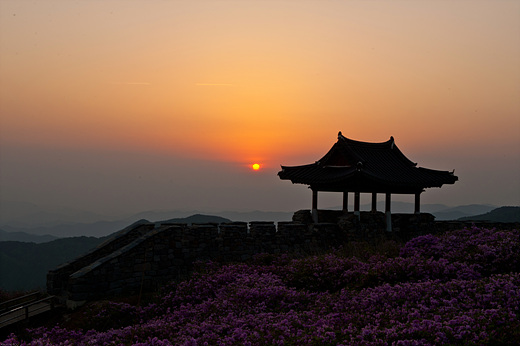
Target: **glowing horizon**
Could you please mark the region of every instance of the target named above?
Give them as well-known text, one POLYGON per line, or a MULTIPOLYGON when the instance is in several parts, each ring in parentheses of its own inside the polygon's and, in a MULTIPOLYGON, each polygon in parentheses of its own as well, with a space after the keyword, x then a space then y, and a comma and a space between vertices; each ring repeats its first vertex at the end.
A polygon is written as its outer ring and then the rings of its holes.
MULTIPOLYGON (((114 152, 182 160, 210 161, 232 171, 246 172, 253 161, 262 164, 256 178, 271 175, 272 199, 277 196, 276 173, 280 165, 306 164, 320 158, 334 143, 338 130, 349 138, 370 142, 383 142, 393 135, 400 149, 420 166, 444 170, 457 169, 462 178, 452 191, 469 191, 467 200, 474 200, 474 190, 467 184, 463 173, 470 175, 468 184, 486 185, 485 175, 496 177, 495 190, 508 203, 520 203, 515 175, 520 159, 520 98, 520 29, 518 22, 520 3, 487 1, 458 2, 356 1, 327 3, 313 2, 179 2, 37 2, 1 1, 0 6, 0 142, 6 157, 44 149, 49 153, 72 150, 86 156, 114 152), (506 168, 497 177, 492 165, 506 168), (481 161, 493 163, 482 168, 481 161), (504 185, 508 180, 514 189, 504 185)), ((18 166, 12 162, 12 170, 0 177, 0 183, 8 198, 24 188, 11 183, 18 166)), ((49 164, 59 159, 49 154, 49 164)))

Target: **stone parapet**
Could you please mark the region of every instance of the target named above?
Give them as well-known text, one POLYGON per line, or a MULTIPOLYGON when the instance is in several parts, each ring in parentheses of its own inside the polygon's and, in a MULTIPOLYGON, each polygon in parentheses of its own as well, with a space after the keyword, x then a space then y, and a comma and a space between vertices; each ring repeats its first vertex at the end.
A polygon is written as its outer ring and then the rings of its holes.
MULTIPOLYGON (((170 281, 184 278, 191 272, 196 261, 242 262, 249 259, 257 253, 281 253, 296 252, 309 254, 322 252, 343 245, 350 241, 376 241, 382 238, 406 240, 418 235, 429 233, 435 233, 470 227, 474 223, 458 222, 435 222, 431 214, 392 214, 393 232, 386 232, 384 212, 362 212, 358 215, 346 212, 321 213, 322 218, 332 222, 308 223, 309 211, 298 211, 295 215, 294 219, 306 222, 279 222, 277 226, 272 222, 238 222, 218 224, 157 224, 141 221, 130 226, 117 233, 103 244, 90 252, 49 272, 47 278, 48 292, 60 296, 72 306, 88 300, 97 299, 124 294, 135 294, 142 291, 155 290, 170 281)), ((509 229, 518 228, 519 224, 479 223, 479 227, 509 229)))

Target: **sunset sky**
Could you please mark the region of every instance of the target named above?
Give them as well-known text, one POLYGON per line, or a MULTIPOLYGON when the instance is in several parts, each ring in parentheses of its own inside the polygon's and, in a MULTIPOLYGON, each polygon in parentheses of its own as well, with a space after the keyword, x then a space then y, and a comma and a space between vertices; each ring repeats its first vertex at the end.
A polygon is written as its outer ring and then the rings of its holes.
MULTIPOLYGON (((0 201, 25 201, 43 205, 60 205, 99 212, 118 212, 167 209, 292 211, 310 207, 311 193, 306 187, 278 179, 279 166, 311 163, 321 158, 335 142, 339 130, 348 138, 381 143, 393 136, 400 149, 419 166, 456 172, 459 182, 424 192, 422 203, 520 205, 520 1, 268 1, 197 1, 0 1, 0 201), (260 169, 253 170, 251 164, 260 163, 260 169)), ((340 196, 330 196, 321 205, 340 205, 340 196)), ((394 197, 398 200, 413 202, 413 196, 394 197)))

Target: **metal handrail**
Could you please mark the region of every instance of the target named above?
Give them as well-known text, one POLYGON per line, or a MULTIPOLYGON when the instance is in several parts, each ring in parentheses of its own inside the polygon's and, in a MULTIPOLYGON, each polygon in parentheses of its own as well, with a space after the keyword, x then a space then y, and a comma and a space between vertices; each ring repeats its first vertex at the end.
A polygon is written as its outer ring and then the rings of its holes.
POLYGON ((17 307, 1 314, 0 313, 0 318, 4 317, 17 311, 24 310, 23 318, 20 319, 20 315, 15 316, 9 319, 3 320, 0 321, 0 328, 4 327, 11 324, 11 322, 16 321, 24 320, 30 317, 37 315, 39 311, 44 310, 46 311, 53 310, 55 306, 54 302, 56 297, 54 296, 49 296, 42 299, 30 302, 30 303, 17 307), (32 306, 43 303, 49 301, 49 305, 38 308, 31 311, 28 309, 32 306))
POLYGON ((21 305, 22 305, 28 301, 31 301, 30 297, 35 297, 42 294, 42 292, 40 291, 36 291, 25 295, 5 301, 0 303, 0 311, 6 311, 11 309, 16 306, 21 305))

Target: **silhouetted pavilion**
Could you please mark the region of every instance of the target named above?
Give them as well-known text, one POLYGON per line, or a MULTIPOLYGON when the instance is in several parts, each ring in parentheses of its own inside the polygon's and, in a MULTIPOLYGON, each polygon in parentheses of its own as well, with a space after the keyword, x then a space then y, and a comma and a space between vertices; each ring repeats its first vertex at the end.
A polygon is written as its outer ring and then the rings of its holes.
POLYGON ((444 184, 453 184, 459 179, 452 172, 435 170, 419 167, 402 153, 396 145, 392 136, 388 141, 380 143, 373 143, 357 141, 345 137, 339 132, 337 141, 324 157, 314 163, 300 166, 281 166, 282 170, 278 174, 281 180, 289 180, 293 183, 305 184, 309 186, 312 191, 312 212, 314 221, 317 222, 318 196, 318 191, 343 192, 343 210, 347 212, 348 192, 354 192, 354 212, 359 216, 360 193, 372 193, 372 211, 376 211, 377 193, 384 193, 386 197, 385 211, 387 215, 387 224, 390 224, 391 194, 415 194, 415 213, 420 214, 420 195, 426 188, 440 187, 444 184))

